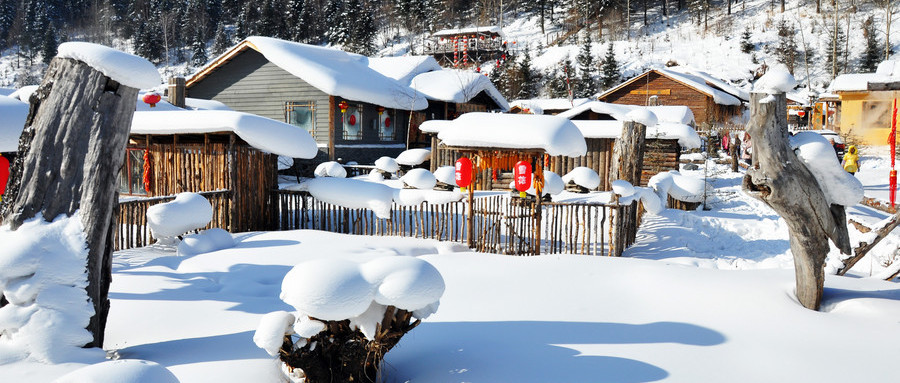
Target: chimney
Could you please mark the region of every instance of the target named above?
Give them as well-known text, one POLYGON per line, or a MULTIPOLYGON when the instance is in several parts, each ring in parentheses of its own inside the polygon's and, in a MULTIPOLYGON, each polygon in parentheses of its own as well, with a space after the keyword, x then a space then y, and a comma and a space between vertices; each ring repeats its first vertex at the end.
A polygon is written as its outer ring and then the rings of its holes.
POLYGON ((167 101, 173 105, 181 108, 185 108, 185 78, 181 77, 169 78, 167 93, 167 101))

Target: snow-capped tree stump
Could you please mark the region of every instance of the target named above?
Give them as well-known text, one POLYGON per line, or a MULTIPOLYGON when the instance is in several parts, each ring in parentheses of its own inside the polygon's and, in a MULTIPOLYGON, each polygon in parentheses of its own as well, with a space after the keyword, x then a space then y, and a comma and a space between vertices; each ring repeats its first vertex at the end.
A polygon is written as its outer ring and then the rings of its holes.
POLYGON ((641 181, 641 175, 643 164, 646 130, 646 126, 640 123, 632 121, 623 122, 622 135, 615 140, 611 162, 613 164, 610 174, 610 181, 615 180, 623 180, 627 181, 633 185, 640 185, 641 181))
POLYGON ((791 149, 788 137, 785 93, 773 94, 751 93, 750 120, 746 129, 753 141, 753 164, 747 171, 742 184, 744 190, 773 208, 787 223, 790 234, 790 246, 794 260, 796 280, 796 294, 799 301, 806 308, 817 310, 821 301, 824 284, 824 262, 829 250, 829 238, 845 255, 850 253, 849 238, 843 206, 828 204, 824 193, 813 175, 791 149))
POLYGON ((304 346, 296 348, 291 337, 286 335, 278 357, 288 366, 301 369, 305 375, 305 383, 356 382, 377 382, 384 355, 396 345, 404 335, 416 327, 421 320, 414 320, 411 312, 389 306, 373 340, 368 340, 359 330, 351 329, 349 320, 337 321, 321 321, 326 324, 326 329, 308 340, 304 346))
POLYGON ((93 335, 93 341, 87 347, 102 347, 105 326, 109 307, 108 292, 111 279, 111 265, 114 231, 112 227, 117 200, 117 177, 124 159, 125 149, 135 107, 138 90, 118 83, 84 62, 69 58, 56 57, 52 61, 40 86, 31 97, 31 106, 19 147, 20 154, 11 170, 11 184, 2 210, 3 222, 15 230, 25 221, 39 214, 49 221, 62 214, 70 216, 79 211, 84 228, 88 250, 88 282, 87 291, 96 311, 87 328, 93 335))

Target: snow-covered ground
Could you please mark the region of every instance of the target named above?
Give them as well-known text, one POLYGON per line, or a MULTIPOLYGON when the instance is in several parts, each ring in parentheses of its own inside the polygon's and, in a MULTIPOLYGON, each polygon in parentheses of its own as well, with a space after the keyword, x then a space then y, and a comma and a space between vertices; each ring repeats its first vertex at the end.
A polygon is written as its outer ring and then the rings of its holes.
MULTIPOLYGON (((821 312, 802 309, 793 296, 794 276, 785 225, 767 206, 740 193, 740 173, 730 173, 723 165, 709 168, 715 188, 708 203, 711 210, 686 211, 668 210, 657 216, 646 214, 635 245, 618 258, 554 254, 529 258, 468 252, 463 245, 408 238, 352 236, 312 231, 236 233, 236 247, 180 258, 170 249, 151 247, 116 253, 106 345, 109 354, 122 359, 144 359, 164 365, 183 382, 279 382, 279 370, 271 357, 253 343, 253 334, 263 314, 292 308, 279 299, 282 278, 297 262, 335 256, 361 262, 392 255, 412 255, 430 262, 441 272, 447 286, 438 311, 411 332, 386 357, 384 382, 638 382, 883 381, 895 376, 894 363, 900 355, 895 345, 900 341, 900 292, 894 283, 868 277, 871 268, 877 276, 900 242, 894 235, 873 250, 874 256, 859 263, 849 277, 828 276, 821 312)), ((83 364, 44 365, 27 361, 0 366, 4 382, 49 382, 83 364)), ((877 156, 885 148, 862 148, 861 177, 870 195, 882 196, 889 161, 877 156)), ((849 209, 849 218, 872 225, 887 214, 859 206, 849 209)), ((700 177, 703 169, 681 174, 700 177)), ((851 228, 851 238, 861 236, 851 228)))

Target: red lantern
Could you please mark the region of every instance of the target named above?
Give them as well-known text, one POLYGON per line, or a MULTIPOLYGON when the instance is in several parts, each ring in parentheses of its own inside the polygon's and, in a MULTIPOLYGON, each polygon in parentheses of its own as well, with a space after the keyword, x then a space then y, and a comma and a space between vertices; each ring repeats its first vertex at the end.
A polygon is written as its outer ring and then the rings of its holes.
POLYGON ((385 110, 385 108, 381 106, 379 106, 378 108, 377 106, 377 111, 379 116, 383 115, 382 114, 385 110))
POLYGON ((523 194, 531 187, 532 177, 532 167, 530 162, 524 161, 520 161, 515 164, 514 169, 514 176, 515 186, 518 191, 523 194))
POLYGON ((455 174, 455 179, 458 187, 465 188, 471 184, 472 180, 472 162, 466 157, 461 157, 456 161, 455 166, 456 173, 455 174))
POLYGON ((356 124, 356 115, 354 114, 350 116, 348 120, 349 125, 353 126, 354 125, 356 124))
POLYGON ((341 113, 345 113, 348 108, 349 108, 349 104, 346 101, 342 100, 338 105, 341 111, 341 113))
POLYGON ((150 92, 145 94, 142 99, 145 103, 149 104, 151 107, 155 107, 155 105, 161 101, 161 96, 158 94, 154 92, 150 92))
POLYGON ((384 120, 384 126, 386 127, 390 127, 391 125, 391 119, 388 117, 387 116, 384 120))
POLYGON ((803 117, 805 116, 806 112, 802 110, 798 111, 797 115, 802 118, 803 117))

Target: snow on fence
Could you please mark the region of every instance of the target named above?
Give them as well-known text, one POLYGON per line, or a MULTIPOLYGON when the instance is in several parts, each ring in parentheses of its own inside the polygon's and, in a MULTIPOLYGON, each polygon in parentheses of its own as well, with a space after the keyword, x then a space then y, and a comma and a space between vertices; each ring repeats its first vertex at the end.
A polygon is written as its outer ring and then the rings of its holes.
MULTIPOLYGON (((155 240, 150 232, 147 222, 147 210, 150 206, 175 200, 175 195, 158 197, 143 198, 119 202, 116 216, 115 251, 151 245, 155 240)), ((206 228, 222 228, 231 231, 231 209, 232 193, 228 190, 204 192, 197 193, 208 199, 213 209, 213 219, 206 228)))
MULTIPOLYGON (((277 190, 273 198, 279 230, 311 229, 350 234, 426 238, 467 243, 467 231, 466 202, 455 202, 440 204, 422 204, 411 206, 392 204, 390 219, 378 219, 371 210, 345 208, 317 200, 306 192, 277 190)), ((627 205, 616 205, 589 203, 547 203, 541 205, 541 253, 564 253, 619 256, 625 248, 634 242, 639 220, 637 202, 627 205)), ((512 199, 506 194, 475 198, 473 207, 474 251, 522 255, 534 255, 534 204, 512 199)))

